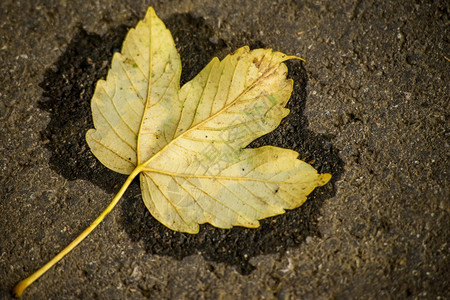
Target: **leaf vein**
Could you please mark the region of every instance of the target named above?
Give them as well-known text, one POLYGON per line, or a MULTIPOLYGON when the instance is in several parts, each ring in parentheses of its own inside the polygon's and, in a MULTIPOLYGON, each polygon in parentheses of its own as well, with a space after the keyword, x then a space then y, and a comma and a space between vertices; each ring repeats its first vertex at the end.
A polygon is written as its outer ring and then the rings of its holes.
MULTIPOLYGON (((232 194, 243 204, 249 206, 247 207, 251 207, 254 211, 259 212, 260 212, 257 208, 251 205, 246 201, 242 200, 237 194, 230 189, 224 184, 219 180, 216 181, 219 183, 232 194)), ((239 215, 248 220, 251 221, 248 217, 249 216, 245 216, 239 213, 238 213, 239 215)))
POLYGON ((104 148, 108 150, 114 154, 119 158, 123 160, 128 163, 134 167, 135 167, 135 164, 125 157, 124 157, 119 153, 110 148, 101 142, 102 141, 97 139, 91 135, 93 141, 100 145, 104 148))
MULTIPOLYGON (((102 84, 102 87, 106 95, 108 95, 108 97, 107 97, 110 101, 114 108, 114 109, 117 113, 117 114, 122 121, 129 129, 134 135, 138 135, 137 134, 133 128, 128 124, 122 116, 118 109, 114 100, 114 98, 109 97, 109 96, 104 86, 102 84)), ((98 108, 98 103, 96 103, 97 108, 100 110, 99 106, 98 108)), ((102 116, 104 116, 103 113, 102 116)), ((135 147, 134 150, 136 150, 135 147)), ((105 116, 104 118, 106 119, 105 116)))
POLYGON ((177 207, 169 197, 163 192, 163 190, 155 180, 152 176, 148 175, 147 175, 153 182, 158 189, 167 201, 174 209, 181 219, 182 220, 187 224, 188 224, 179 211, 177 207))
POLYGON ((135 93, 142 102, 144 102, 144 97, 141 95, 140 94, 133 82, 133 81, 127 71, 127 69, 122 60, 119 59, 119 65, 120 65, 130 84, 130 85, 133 89, 135 93))
MULTIPOLYGON (((136 147, 132 145, 120 135, 103 113, 99 106, 98 102, 96 101, 94 101, 95 104, 97 108, 100 113, 100 114, 103 118, 108 124, 111 129, 116 135, 121 140, 132 149, 134 150, 132 151, 136 151, 136 147)), ((114 104, 113 105, 114 107, 114 104)))

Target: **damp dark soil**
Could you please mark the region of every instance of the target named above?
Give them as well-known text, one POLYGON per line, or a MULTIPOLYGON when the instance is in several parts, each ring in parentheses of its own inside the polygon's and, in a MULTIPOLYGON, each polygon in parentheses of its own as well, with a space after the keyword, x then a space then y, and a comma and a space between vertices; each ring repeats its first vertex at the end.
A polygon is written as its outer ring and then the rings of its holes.
MULTIPOLYGON (((182 60, 181 85, 190 80, 215 56, 220 58, 244 45, 254 48, 270 48, 306 58, 306 62, 292 61, 286 62, 295 86, 288 107, 291 112, 273 132, 254 141, 249 147, 272 145, 292 149, 319 171, 333 174, 331 182, 315 190, 301 208, 262 221, 258 229, 235 228, 226 231, 204 224, 197 235, 173 232, 154 220, 141 201, 138 180, 134 181, 116 209, 94 233, 66 258, 32 286, 26 295, 32 298, 192 298, 196 299, 273 298, 444 298, 449 297, 449 234, 448 91, 449 72, 448 5, 438 1, 432 5, 419 2, 362 3, 357 1, 341 4, 294 1, 252 2, 179 1, 179 3, 155 4, 155 9, 172 33, 182 60)), ((49 260, 83 230, 101 212, 127 178, 102 166, 90 152, 84 135, 92 125, 90 102, 96 82, 106 76, 113 53, 119 51, 127 31, 145 14, 146 6, 133 3, 90 5, 81 1, 28 4, 5 1, 1 6, 0 69, 5 78, 0 85, 0 153, 1 183, 0 297, 10 299, 12 286, 49 260)))

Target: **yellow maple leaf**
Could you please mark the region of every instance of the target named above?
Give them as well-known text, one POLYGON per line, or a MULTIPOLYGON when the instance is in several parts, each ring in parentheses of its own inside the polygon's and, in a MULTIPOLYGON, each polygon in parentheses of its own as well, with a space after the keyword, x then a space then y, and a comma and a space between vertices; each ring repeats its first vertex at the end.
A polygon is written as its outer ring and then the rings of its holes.
POLYGON ((260 219, 284 213, 286 209, 294 209, 303 204, 308 194, 318 186, 326 184, 331 179, 331 174, 320 174, 311 166, 298 158, 298 153, 291 150, 270 146, 252 149, 244 149, 253 140, 274 130, 289 112, 285 107, 293 88, 292 80, 286 79, 287 68, 283 62, 296 57, 266 49, 251 50, 244 46, 221 60, 215 58, 193 79, 180 88, 181 61, 170 32, 150 6, 143 21, 128 33, 120 53, 115 53, 106 80, 98 81, 91 105, 95 129, 87 131, 86 139, 94 155, 109 169, 129 176, 109 206, 82 234, 46 265, 16 286, 15 291, 19 297, 25 288, 45 272, 78 244, 98 225, 117 203, 133 179, 139 175, 144 203, 155 218, 173 230, 197 234, 200 224, 208 223, 221 228, 229 228, 233 226, 258 227, 260 219))

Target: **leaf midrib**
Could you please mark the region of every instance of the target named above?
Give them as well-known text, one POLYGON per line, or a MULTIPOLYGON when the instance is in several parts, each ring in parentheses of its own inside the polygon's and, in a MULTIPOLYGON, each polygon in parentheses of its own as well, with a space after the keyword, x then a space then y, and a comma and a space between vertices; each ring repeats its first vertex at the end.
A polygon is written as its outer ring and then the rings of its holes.
POLYGON ((288 184, 292 182, 280 181, 266 179, 254 178, 250 177, 230 176, 205 175, 195 174, 185 174, 173 172, 165 171, 151 168, 147 168, 142 165, 141 172, 156 173, 164 175, 173 177, 186 178, 197 178, 206 179, 219 180, 242 181, 251 181, 269 183, 274 183, 281 184, 279 183, 288 184))
POLYGON ((148 83, 146 99, 144 108, 139 128, 136 143, 137 141, 136 150, 136 157, 137 161, 135 162, 139 165, 135 168, 141 167, 140 166, 146 164, 139 164, 140 160, 140 142, 141 130, 143 126, 145 119, 146 113, 148 108, 148 104, 150 99, 152 83, 151 71, 153 55, 152 50, 152 33, 153 27, 152 29, 154 11, 148 21, 149 23, 149 29, 150 33, 149 35, 150 43, 149 41, 150 46, 149 53, 148 72, 147 76, 148 80, 148 83))

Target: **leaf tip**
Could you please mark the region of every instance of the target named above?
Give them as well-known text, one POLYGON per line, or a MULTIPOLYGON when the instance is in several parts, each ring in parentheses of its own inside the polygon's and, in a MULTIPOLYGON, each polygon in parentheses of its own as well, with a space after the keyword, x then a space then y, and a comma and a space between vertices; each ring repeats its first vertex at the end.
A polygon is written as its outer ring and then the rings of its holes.
POLYGON ((318 180, 319 186, 322 186, 329 182, 330 178, 331 180, 332 175, 329 173, 322 173, 324 174, 320 174, 318 180))
POLYGON ((301 60, 301 61, 306 62, 306 60, 298 56, 294 55, 292 56, 286 56, 285 59, 286 60, 294 59, 301 60))
POLYGON ((151 6, 149 6, 147 10, 145 18, 150 17, 148 16, 156 15, 156 13, 153 7, 151 6))
POLYGON ((180 230, 181 229, 174 229, 174 230, 188 233, 189 234, 193 234, 191 235, 197 234, 199 233, 199 229, 200 229, 199 225, 197 223, 189 224, 186 223, 186 227, 180 230))

